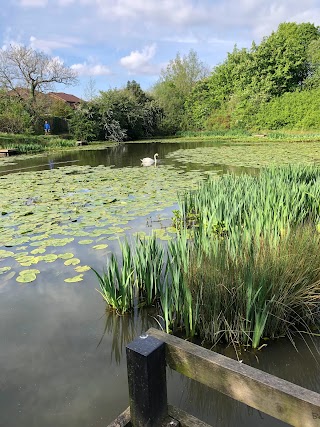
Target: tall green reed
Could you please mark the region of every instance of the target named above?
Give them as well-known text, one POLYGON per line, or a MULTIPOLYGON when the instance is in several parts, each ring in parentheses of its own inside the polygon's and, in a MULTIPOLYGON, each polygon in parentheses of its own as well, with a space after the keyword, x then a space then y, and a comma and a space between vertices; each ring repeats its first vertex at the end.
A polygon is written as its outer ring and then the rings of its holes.
POLYGON ((177 237, 164 249, 154 236, 148 239, 137 241, 135 248, 129 251, 127 244, 122 249, 122 260, 131 258, 116 268, 116 259, 112 256, 104 278, 99 278, 103 296, 110 305, 116 307, 115 301, 124 308, 116 308, 121 312, 129 311, 136 304, 157 304, 167 332, 183 329, 187 335, 199 335, 204 340, 216 343, 220 340, 257 347, 264 336, 275 337, 285 334, 289 335, 311 325, 319 325, 320 284, 320 235, 315 231, 320 215, 320 173, 317 167, 288 167, 264 169, 259 176, 238 176, 228 175, 201 183, 197 191, 188 191, 180 197, 179 210, 175 212, 174 222, 177 229, 177 237))

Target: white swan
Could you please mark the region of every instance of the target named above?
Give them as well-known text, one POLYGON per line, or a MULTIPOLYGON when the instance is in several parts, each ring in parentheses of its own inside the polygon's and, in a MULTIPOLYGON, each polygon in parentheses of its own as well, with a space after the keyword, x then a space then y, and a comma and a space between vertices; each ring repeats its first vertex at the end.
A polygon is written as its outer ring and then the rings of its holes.
POLYGON ((158 153, 155 153, 154 155, 154 159, 148 157, 141 159, 140 159, 142 163, 143 166, 150 166, 154 164, 156 166, 157 161, 158 153))

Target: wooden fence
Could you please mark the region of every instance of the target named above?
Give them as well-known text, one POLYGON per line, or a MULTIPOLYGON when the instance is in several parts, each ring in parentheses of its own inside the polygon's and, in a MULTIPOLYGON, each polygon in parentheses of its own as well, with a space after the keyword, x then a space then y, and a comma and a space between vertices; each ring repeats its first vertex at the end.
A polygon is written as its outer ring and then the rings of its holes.
POLYGON ((166 366, 192 379, 197 381, 264 413, 297 427, 320 427, 320 394, 309 390, 219 354, 153 328, 147 331, 146 335, 138 338, 127 345, 127 363, 130 407, 107 427, 163 427, 167 426, 196 427, 209 427, 207 424, 178 409, 167 404, 166 366))

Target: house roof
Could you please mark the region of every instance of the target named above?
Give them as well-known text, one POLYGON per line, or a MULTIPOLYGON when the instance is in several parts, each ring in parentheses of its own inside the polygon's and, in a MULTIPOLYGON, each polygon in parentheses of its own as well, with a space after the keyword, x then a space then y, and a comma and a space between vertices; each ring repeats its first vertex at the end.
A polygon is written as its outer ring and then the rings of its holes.
POLYGON ((49 95, 62 100, 68 103, 79 103, 83 100, 73 95, 64 93, 62 92, 50 92, 49 95))

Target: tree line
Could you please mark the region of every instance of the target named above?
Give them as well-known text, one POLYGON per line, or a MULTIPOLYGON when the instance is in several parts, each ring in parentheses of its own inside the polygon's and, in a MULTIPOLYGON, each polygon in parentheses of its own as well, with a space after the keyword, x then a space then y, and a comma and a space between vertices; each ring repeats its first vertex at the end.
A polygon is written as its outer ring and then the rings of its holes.
POLYGON ((319 111, 320 101, 320 28, 310 23, 282 23, 271 35, 264 37, 259 45, 253 42, 249 49, 235 46, 223 62, 211 70, 201 61, 194 49, 185 55, 177 54, 161 72, 157 82, 146 92, 135 80, 128 81, 125 87, 110 89, 81 103, 77 109, 72 109, 62 102, 50 100, 44 95, 54 83, 77 84, 77 77, 75 73, 56 59, 22 46, 12 46, 0 52, 0 131, 17 133, 26 132, 35 132, 37 126, 45 116, 60 117, 67 121, 70 133, 78 139, 93 140, 104 139, 118 141, 137 139, 159 135, 171 135, 179 132, 224 129, 317 129, 320 125, 319 111))

